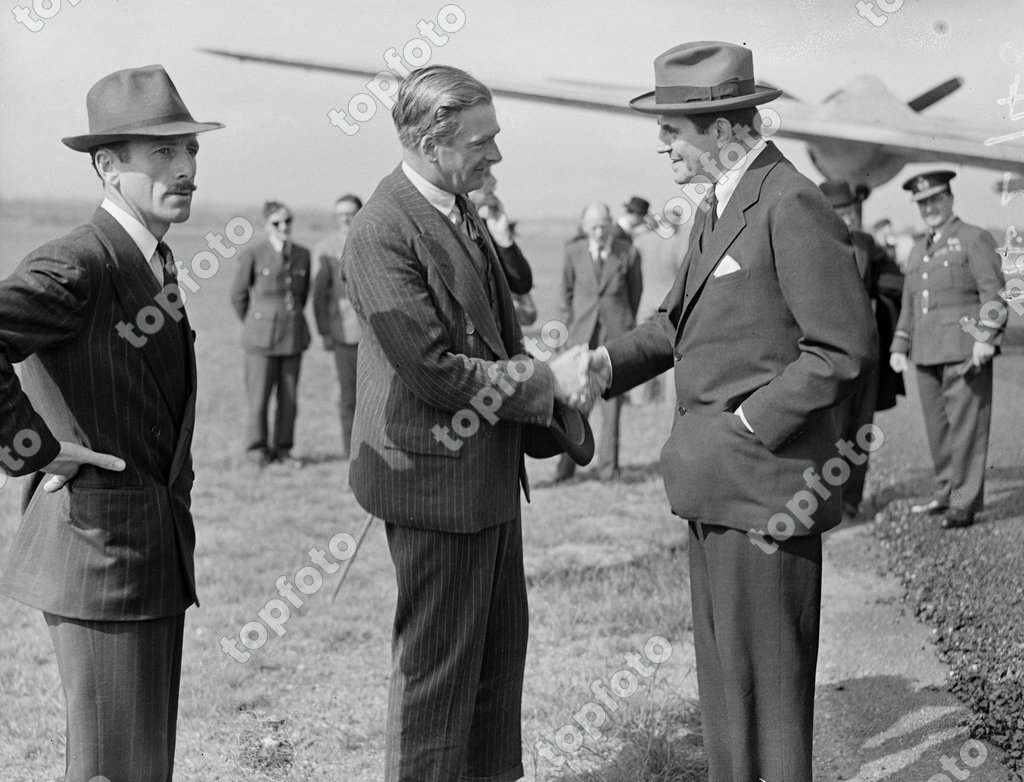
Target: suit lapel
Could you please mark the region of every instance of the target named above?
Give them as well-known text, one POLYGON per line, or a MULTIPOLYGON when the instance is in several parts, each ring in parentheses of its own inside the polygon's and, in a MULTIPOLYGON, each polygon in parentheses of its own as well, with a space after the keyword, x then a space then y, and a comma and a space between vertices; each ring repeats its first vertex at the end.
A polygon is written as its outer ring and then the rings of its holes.
MULTIPOLYGON (((452 296, 463 308, 481 337, 497 356, 507 358, 508 354, 489 304, 490 297, 477 270, 467 244, 470 240, 454 225, 425 199, 398 168, 396 172, 394 195, 401 208, 406 214, 423 216, 419 226, 422 233, 418 238, 430 251, 424 260, 432 263, 452 296)), ((495 265, 488 259, 493 274, 495 265)))
MULTIPOLYGON (((124 310, 127 324, 138 333, 139 312, 148 307, 154 307, 164 319, 163 325, 150 334, 143 334, 145 341, 139 348, 156 380, 162 396, 176 422, 180 417, 180 409, 176 403, 187 394, 180 371, 185 365, 180 323, 173 320, 156 302, 155 297, 160 291, 160 287, 135 244, 117 221, 104 210, 98 209, 91 222, 107 247, 110 258, 106 266, 117 296, 124 310)), ((155 321, 144 319, 147 323, 155 321)))
MULTIPOLYGON (((696 242, 692 241, 687 255, 685 288, 686 294, 676 331, 677 342, 686 319, 707 280, 725 253, 746 226, 746 211, 758 202, 762 184, 767 174, 782 157, 774 145, 769 142, 742 176, 705 247, 700 248, 700 234, 696 242)), ((710 220, 710 215, 704 212, 705 222, 710 220)), ((704 221, 700 227, 703 234, 704 221)))

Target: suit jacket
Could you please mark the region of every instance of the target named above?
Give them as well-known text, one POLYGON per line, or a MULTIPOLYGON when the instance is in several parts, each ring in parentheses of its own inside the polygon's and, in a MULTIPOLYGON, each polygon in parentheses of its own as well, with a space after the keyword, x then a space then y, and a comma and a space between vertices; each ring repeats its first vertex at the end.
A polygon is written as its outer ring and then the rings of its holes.
MULTIPOLYGON (((812 467, 820 477, 825 461, 837 455, 835 425, 830 408, 854 392, 877 364, 876 337, 870 307, 845 227, 814 184, 797 172, 770 141, 743 175, 705 247, 703 229, 706 213, 699 213, 682 268, 657 317, 607 346, 613 368, 612 396, 674 366, 679 411, 662 454, 662 470, 672 511, 683 518, 740 529, 770 531, 769 521, 778 513, 789 513, 798 492, 810 490, 805 471, 812 467), (712 273, 727 255, 739 265, 737 270, 714 278, 712 273), (754 433, 750 433, 735 412, 741 405, 754 433)), ((806 501, 806 523, 796 523, 792 534, 818 534, 840 522, 839 490, 806 501)), ((780 517, 775 527, 788 527, 780 517)))
POLYGON ((622 335, 634 326, 643 286, 639 254, 630 241, 614 238, 603 263, 600 279, 589 249, 589 238, 583 237, 571 240, 567 246, 563 263, 562 286, 562 314, 569 331, 568 346, 584 343, 592 348, 622 335))
POLYGON ((245 246, 239 255, 238 266, 231 293, 231 301, 239 317, 243 322, 243 345, 247 351, 268 356, 292 356, 302 353, 309 345, 311 336, 303 313, 310 287, 311 267, 310 253, 305 247, 291 242, 288 263, 283 262, 282 255, 265 239, 245 246))
POLYGON ((385 178, 353 222, 343 256, 351 297, 364 331, 359 353, 350 484, 359 503, 369 512, 393 524, 453 532, 471 532, 514 519, 519 515, 519 482, 526 488, 522 438, 522 424, 550 425, 553 402, 553 377, 548 366, 522 356, 521 333, 497 257, 489 243, 475 261, 473 244, 416 190, 399 168, 385 178), (486 262, 495 297, 493 305, 477 261, 486 262))
POLYGON ((177 323, 169 317, 137 347, 119 334, 119 324, 136 324, 139 311, 153 305, 160 288, 142 254, 123 228, 104 210, 97 210, 91 222, 29 254, 0 289, 0 443, 9 443, 25 429, 38 435, 40 446, 14 473, 33 476, 25 488, 22 520, 0 580, 0 591, 29 605, 62 616, 94 620, 146 619, 181 614, 196 598, 193 565, 195 535, 189 506, 193 476, 190 449, 195 413, 195 374, 194 337, 186 318, 177 323), (126 469, 117 473, 85 465, 60 492, 44 493, 40 470, 57 455, 60 439, 124 458, 126 469), (11 365, 22 362, 22 389, 11 365))
POLYGON ((329 336, 336 344, 357 345, 362 335, 357 316, 347 293, 347 284, 342 262, 342 254, 348 233, 347 229, 320 242, 314 250, 313 259, 317 264, 316 276, 314 277, 312 294, 314 314, 318 331, 323 336, 329 336))
POLYGON ((999 346, 1005 321, 1005 306, 999 292, 1004 283, 995 241, 987 231, 953 217, 941 231, 939 242, 933 246, 929 235, 916 241, 908 260, 901 308, 896 334, 891 347, 892 352, 909 353, 909 360, 922 366, 961 362, 971 356, 976 336, 960 322, 965 318, 973 319, 976 329, 988 333, 988 343, 999 346), (989 323, 983 330, 976 322, 1001 311, 1002 321, 989 323), (983 311, 982 304, 995 303, 991 313, 983 311))

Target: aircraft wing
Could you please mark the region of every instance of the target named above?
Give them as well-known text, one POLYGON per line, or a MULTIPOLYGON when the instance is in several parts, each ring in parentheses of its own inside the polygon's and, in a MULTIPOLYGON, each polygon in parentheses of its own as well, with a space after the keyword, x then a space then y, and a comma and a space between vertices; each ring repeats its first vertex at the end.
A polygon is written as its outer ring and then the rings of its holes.
MULTIPOLYGON (((771 106, 779 115, 779 124, 773 135, 801 140, 821 149, 873 148, 906 162, 950 162, 1024 174, 1024 122, 1007 123, 999 128, 981 128, 952 120, 923 116, 890 94, 878 80, 872 77, 859 77, 848 87, 835 93, 819 106, 783 99, 771 106)), ((628 107, 628 100, 644 91, 623 85, 560 78, 553 81, 557 86, 510 86, 488 79, 487 84, 495 95, 547 104, 642 117, 628 107)), ((205 48, 208 53, 241 60, 373 79, 379 72, 350 66, 205 48)))

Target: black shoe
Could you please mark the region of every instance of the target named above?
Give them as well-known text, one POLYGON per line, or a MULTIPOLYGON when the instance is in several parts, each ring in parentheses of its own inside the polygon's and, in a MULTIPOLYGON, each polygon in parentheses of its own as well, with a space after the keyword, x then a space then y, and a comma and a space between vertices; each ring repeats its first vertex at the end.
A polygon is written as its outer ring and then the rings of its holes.
POLYGON ((949 509, 941 523, 941 529, 963 528, 972 526, 974 522, 974 514, 969 511, 957 509, 949 509))
POLYGON ((912 513, 926 513, 930 515, 940 515, 946 512, 949 508, 948 503, 939 499, 933 499, 926 503, 913 505, 910 509, 912 513))

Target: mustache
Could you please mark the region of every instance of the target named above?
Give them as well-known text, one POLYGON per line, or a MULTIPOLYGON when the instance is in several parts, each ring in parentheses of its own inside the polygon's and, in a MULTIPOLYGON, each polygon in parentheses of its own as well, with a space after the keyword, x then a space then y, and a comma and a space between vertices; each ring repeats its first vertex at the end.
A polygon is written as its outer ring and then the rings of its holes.
POLYGON ((166 192, 169 194, 174 194, 185 195, 190 194, 197 189, 197 185, 191 182, 186 182, 177 184, 168 188, 166 192))

